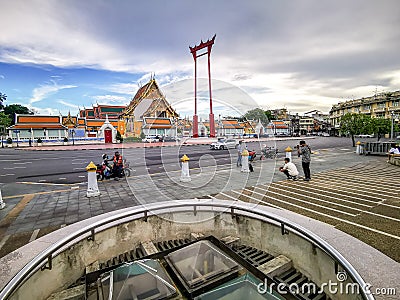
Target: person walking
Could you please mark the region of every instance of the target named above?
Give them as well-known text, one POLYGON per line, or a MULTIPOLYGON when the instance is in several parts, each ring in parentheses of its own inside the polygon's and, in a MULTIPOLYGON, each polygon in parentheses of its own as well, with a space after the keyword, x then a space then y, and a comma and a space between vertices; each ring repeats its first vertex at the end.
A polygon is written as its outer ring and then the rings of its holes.
POLYGON ((298 147, 298 155, 301 156, 302 160, 302 166, 304 174, 304 181, 310 181, 311 179, 310 165, 311 159, 311 150, 304 140, 300 141, 300 147, 298 147))
POLYGON ((237 162, 237 167, 241 167, 242 165, 242 153, 245 148, 246 150, 246 147, 244 143, 240 140, 238 145, 237 148, 237 155, 238 153, 237 162))
POLYGON ((280 167, 279 170, 279 171, 284 173, 287 177, 287 179, 293 179, 294 181, 298 180, 297 177, 299 173, 295 164, 290 161, 290 157, 289 159, 288 157, 284 159, 284 166, 280 167))

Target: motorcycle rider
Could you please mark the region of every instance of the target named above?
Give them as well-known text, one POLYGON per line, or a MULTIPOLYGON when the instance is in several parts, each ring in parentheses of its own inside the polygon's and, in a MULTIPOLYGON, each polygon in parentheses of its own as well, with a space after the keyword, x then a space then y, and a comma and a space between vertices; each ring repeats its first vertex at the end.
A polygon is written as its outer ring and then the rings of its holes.
POLYGON ((110 166, 109 161, 113 160, 111 159, 109 159, 107 154, 103 154, 102 157, 103 161, 102 163, 105 168, 104 169, 104 174, 108 179, 110 176, 112 171, 112 167, 110 166))
POLYGON ((119 151, 116 151, 114 156, 113 159, 113 173, 115 178, 113 179, 118 180, 122 177, 123 161, 123 159, 122 155, 119 154, 119 151))

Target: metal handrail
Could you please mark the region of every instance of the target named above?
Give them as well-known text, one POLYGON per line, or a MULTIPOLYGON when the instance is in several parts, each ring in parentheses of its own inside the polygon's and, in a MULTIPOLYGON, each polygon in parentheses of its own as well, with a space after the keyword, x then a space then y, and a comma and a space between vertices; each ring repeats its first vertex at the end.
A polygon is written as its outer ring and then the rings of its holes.
POLYGON ((89 238, 94 238, 95 230, 101 227, 101 231, 109 228, 104 226, 111 223, 116 226, 115 222, 121 220, 125 222, 136 215, 135 219, 146 218, 152 215, 175 212, 185 212, 189 211, 200 212, 199 207, 203 208, 202 211, 225 212, 229 209, 229 213, 246 215, 255 219, 266 221, 271 220, 280 224, 282 230, 282 234, 286 234, 288 228, 293 232, 305 238, 325 252, 327 254, 347 272, 355 283, 359 284, 361 288, 361 294, 364 299, 374 299, 373 295, 367 293, 364 289, 366 283, 350 263, 335 249, 325 241, 312 232, 293 222, 258 208, 253 207, 249 208, 249 204, 242 202, 231 203, 223 200, 198 199, 194 200, 180 200, 173 202, 161 202, 149 204, 142 206, 134 207, 130 210, 113 215, 82 228, 56 242, 41 252, 25 265, 5 286, 0 292, 0 299, 6 299, 13 294, 20 285, 36 270, 51 261, 52 256, 73 241, 79 242, 85 238, 90 234, 89 238))

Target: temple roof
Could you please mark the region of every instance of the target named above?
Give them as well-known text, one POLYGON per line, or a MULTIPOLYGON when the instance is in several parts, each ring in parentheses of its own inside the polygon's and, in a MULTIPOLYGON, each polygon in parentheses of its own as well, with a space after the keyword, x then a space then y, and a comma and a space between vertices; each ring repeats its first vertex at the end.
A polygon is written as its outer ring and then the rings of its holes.
POLYGON ((139 88, 135 95, 122 114, 126 116, 134 115, 136 119, 142 119, 142 117, 146 115, 147 112, 152 109, 152 104, 155 100, 159 103, 155 106, 160 106, 161 103, 166 109, 171 116, 177 117, 178 115, 168 102, 163 94, 160 89, 155 79, 151 78, 149 82, 143 86, 139 88), (143 100, 147 100, 146 102, 152 102, 145 105, 140 105, 143 100), (137 107, 140 110, 136 111, 137 107))

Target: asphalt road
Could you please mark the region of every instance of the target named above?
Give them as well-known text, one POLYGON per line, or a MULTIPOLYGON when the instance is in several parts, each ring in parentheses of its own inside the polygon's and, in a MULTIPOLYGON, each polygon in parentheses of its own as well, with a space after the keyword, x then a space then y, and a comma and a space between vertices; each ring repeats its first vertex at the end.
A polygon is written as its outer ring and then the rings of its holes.
MULTIPOLYGON (((68 184, 86 182, 87 174, 85 167, 91 162, 100 163, 104 150, 47 151, 37 151, 5 148, 0 150, 0 183, 26 182, 41 183, 68 184)), ((237 157, 236 149, 222 150, 211 150, 208 145, 193 145, 189 146, 144 148, 130 148, 121 150, 122 154, 129 162, 134 175, 139 176, 148 173, 152 174, 162 172, 176 171, 180 169, 180 159, 185 153, 190 159, 190 167, 195 168, 216 165, 221 166, 235 164, 237 157)), ((313 150, 336 148, 346 148, 351 149, 351 140, 347 138, 325 137, 317 137, 306 140, 313 150)), ((260 153, 260 149, 264 144, 277 147, 280 151, 279 156, 284 157, 284 149, 289 146, 294 149, 301 139, 270 142, 247 142, 248 149, 260 153)), ((108 150, 107 154, 112 158, 113 152, 108 150)))

